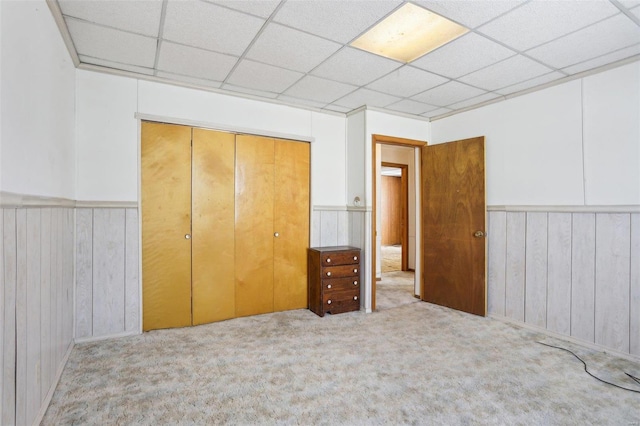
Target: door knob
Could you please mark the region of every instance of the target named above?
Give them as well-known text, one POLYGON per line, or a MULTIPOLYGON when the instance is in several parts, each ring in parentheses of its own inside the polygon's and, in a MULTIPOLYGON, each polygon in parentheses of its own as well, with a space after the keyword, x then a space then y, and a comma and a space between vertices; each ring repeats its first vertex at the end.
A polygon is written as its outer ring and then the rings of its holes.
POLYGON ((275 238, 279 237, 279 233, 277 232, 275 232, 274 235, 274 237, 277 237, 275 238))
POLYGON ((185 239, 187 239, 187 240, 191 238, 191 235, 189 234, 185 234, 185 239))
POLYGON ((477 231, 473 234, 475 238, 485 237, 487 234, 484 232, 479 230, 477 231))

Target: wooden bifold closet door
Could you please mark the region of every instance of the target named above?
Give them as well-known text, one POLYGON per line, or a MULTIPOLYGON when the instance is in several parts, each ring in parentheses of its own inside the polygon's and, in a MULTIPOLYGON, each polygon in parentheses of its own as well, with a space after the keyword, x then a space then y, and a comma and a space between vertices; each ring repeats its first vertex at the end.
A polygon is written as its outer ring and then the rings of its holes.
POLYGON ((307 307, 306 270, 306 251, 309 239, 309 144, 255 136, 235 134, 182 126, 142 122, 142 232, 143 330, 148 330, 202 324, 237 317, 307 307))

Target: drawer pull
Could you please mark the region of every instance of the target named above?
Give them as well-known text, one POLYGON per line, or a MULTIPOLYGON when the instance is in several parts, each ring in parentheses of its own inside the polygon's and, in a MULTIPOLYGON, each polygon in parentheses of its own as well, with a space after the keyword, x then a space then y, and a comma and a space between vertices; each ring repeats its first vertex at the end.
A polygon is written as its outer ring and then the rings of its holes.
POLYGON ((327 276, 331 276, 332 275, 330 271, 326 273, 327 276))
POLYGON ((332 287, 331 283, 330 285, 329 283, 327 286, 328 289, 331 289, 332 287))
POLYGON ((326 263, 331 263, 331 259, 329 258, 327 258, 326 261, 326 263))
POLYGON ((353 258, 354 261, 357 261, 358 259, 357 255, 356 257, 355 255, 353 258))
POLYGON ((353 271, 354 273, 358 273, 358 269, 354 269, 353 271))
POLYGON ((358 281, 354 281, 353 284, 357 286, 358 285, 358 281))
POLYGON ((327 304, 331 304, 333 302, 329 299, 327 302, 327 304))
POLYGON ((358 300, 358 296, 354 296, 353 300, 356 301, 354 300, 358 300))

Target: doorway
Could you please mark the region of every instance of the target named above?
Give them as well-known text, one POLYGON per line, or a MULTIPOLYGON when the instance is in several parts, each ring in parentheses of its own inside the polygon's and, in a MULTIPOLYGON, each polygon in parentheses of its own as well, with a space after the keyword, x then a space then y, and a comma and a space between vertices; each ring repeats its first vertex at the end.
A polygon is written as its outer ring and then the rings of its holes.
POLYGON ((421 289, 420 280, 420 205, 420 162, 422 148, 427 142, 377 135, 373 135, 373 174, 372 178, 373 188, 373 237, 372 270, 373 274, 372 287, 372 310, 386 309, 418 301, 421 289))

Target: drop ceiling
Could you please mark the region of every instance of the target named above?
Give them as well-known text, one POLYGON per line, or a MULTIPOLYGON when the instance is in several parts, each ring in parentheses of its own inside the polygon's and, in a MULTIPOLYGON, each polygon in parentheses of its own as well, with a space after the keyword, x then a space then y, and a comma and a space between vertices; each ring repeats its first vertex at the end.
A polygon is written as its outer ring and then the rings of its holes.
POLYGON ((364 106, 393 113, 433 119, 557 82, 611 64, 640 59, 640 0, 472 0, 428 0, 411 2, 469 28, 468 32, 449 43, 409 63, 402 63, 351 47, 350 43, 407 2, 390 0, 258 0, 201 1, 197 0, 50 0, 50 6, 79 68, 118 72, 137 77, 331 112, 346 113, 364 106))

